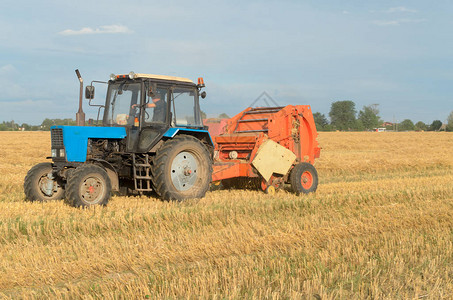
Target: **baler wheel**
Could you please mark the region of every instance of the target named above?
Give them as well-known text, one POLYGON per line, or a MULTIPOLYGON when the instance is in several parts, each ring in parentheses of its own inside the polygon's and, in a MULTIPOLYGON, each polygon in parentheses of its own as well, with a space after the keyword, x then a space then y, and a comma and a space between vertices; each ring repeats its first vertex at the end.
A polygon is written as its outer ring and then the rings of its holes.
POLYGON ((268 182, 264 179, 261 179, 261 181, 260 186, 262 191, 263 190, 266 194, 270 194, 273 195, 279 190, 283 187, 284 182, 282 177, 278 177, 274 175, 272 175, 268 182))
POLYGON ((272 185, 271 185, 267 187, 266 188, 264 191, 266 194, 273 195, 276 193, 276 188, 272 185))
POLYGON ((317 188, 318 184, 318 175, 316 170, 314 166, 309 163, 298 163, 292 170, 290 176, 290 182, 292 191, 297 194, 301 194, 302 193, 307 194, 311 192, 315 192, 317 188))
POLYGON ((180 201, 192 198, 203 198, 209 188, 212 177, 212 161, 209 152, 202 142, 194 137, 186 135, 180 135, 170 140, 166 141, 164 145, 158 150, 153 161, 152 172, 152 180, 154 189, 159 196, 166 200, 175 200, 180 201))
POLYGON ((64 193, 63 184, 59 183, 57 179, 52 180, 48 178, 48 174, 52 171, 52 163, 39 163, 31 168, 28 172, 24 180, 24 190, 26 197, 29 201, 41 201, 58 200, 64 198, 64 193))
POLYGON ((65 202, 74 207, 86 207, 94 205, 105 205, 107 204, 111 194, 111 182, 106 172, 102 167, 92 164, 87 164, 79 167, 74 170, 68 180, 66 192, 65 202))

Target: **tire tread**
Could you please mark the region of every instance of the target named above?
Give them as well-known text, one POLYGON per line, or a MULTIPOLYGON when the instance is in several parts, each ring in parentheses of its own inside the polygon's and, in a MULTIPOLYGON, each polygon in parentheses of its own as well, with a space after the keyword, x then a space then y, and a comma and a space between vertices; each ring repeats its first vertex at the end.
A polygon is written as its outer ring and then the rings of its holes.
POLYGON ((206 146, 199 140, 192 136, 186 135, 179 135, 165 142, 163 146, 157 151, 156 155, 153 159, 153 166, 151 170, 152 180, 154 189, 159 196, 166 200, 176 200, 180 201, 189 197, 186 196, 171 190, 170 185, 172 184, 165 180, 166 174, 166 167, 169 157, 172 153, 178 144, 196 143, 200 145, 202 150, 201 155, 205 157, 205 159, 209 161, 207 171, 209 177, 207 183, 196 193, 189 198, 203 198, 209 188, 212 176, 212 161, 206 146))
POLYGON ((51 200, 59 200, 64 198, 64 189, 60 184, 61 190, 51 197, 47 197, 41 194, 38 189, 36 185, 37 176, 41 177, 43 170, 48 168, 52 170, 52 163, 43 162, 45 163, 40 163, 32 167, 27 173, 24 179, 24 192, 27 200, 33 202, 37 201, 41 202, 51 200))
POLYGON ((111 194, 111 183, 106 172, 102 167, 92 164, 87 164, 81 166, 77 168, 72 172, 71 176, 68 180, 66 189, 65 202, 69 205, 75 207, 84 207, 88 206, 79 196, 79 186, 81 181, 87 174, 94 173, 98 173, 102 175, 106 183, 106 188, 107 192, 103 199, 97 204, 101 205, 105 205, 107 204, 111 194))
POLYGON ((304 162, 298 164, 291 170, 290 179, 291 190, 295 193, 298 194, 306 194, 317 191, 316 190, 318 185, 318 176, 317 172, 315 168, 312 164, 304 162), (301 178, 302 174, 306 171, 308 171, 312 174, 313 178, 313 182, 312 186, 308 190, 304 188, 303 187, 301 183, 301 178))

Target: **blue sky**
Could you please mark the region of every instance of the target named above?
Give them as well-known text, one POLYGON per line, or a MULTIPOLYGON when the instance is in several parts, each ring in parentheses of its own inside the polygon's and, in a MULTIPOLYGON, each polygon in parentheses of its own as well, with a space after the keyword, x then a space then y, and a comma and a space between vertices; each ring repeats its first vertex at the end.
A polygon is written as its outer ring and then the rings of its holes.
MULTIPOLYGON (((19 1, 0 1, 0 121, 14 120, 19 123, 40 124, 44 118, 74 118, 77 110, 79 86, 74 70, 79 68, 86 82, 93 80, 108 80, 109 73, 148 73, 181 76, 195 80, 200 76, 204 76, 208 97, 202 101, 202 109, 212 117, 224 112, 233 115, 241 111, 265 90, 278 104, 310 104, 313 110, 328 115, 332 101, 353 100, 358 111, 365 105, 379 104, 381 118, 390 121, 407 119, 431 123, 435 119, 445 120, 453 108, 453 1, 365 1, 361 0, 299 1, 96 1, 19 1)), ((95 110, 85 105, 84 109, 88 117, 93 117, 95 110)), ((96 90, 98 100, 103 102, 101 90, 96 90)))

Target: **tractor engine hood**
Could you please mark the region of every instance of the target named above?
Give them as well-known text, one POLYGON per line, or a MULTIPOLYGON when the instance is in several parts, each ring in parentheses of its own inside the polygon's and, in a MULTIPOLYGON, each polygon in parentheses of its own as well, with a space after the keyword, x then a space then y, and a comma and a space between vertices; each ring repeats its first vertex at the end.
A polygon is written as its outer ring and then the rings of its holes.
POLYGON ((64 146, 65 155, 68 162, 86 162, 87 153, 88 139, 92 138, 115 139, 122 139, 126 137, 126 129, 123 127, 100 127, 78 126, 51 126, 52 138, 52 148, 64 146))

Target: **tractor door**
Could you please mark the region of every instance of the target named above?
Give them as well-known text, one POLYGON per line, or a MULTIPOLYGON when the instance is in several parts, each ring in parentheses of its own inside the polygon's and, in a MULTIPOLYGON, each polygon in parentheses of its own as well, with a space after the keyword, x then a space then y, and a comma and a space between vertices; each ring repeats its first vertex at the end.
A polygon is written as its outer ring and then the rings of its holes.
POLYGON ((140 135, 138 147, 139 152, 147 152, 160 140, 162 136, 169 128, 170 110, 169 92, 170 88, 168 85, 158 84, 146 80, 145 85, 145 98, 142 111, 141 126, 142 129, 140 135))
POLYGON ((203 126, 202 124, 200 110, 198 102, 198 96, 197 92, 195 88, 187 87, 176 87, 171 89, 172 117, 171 123, 172 127, 181 127, 198 128, 203 126))

